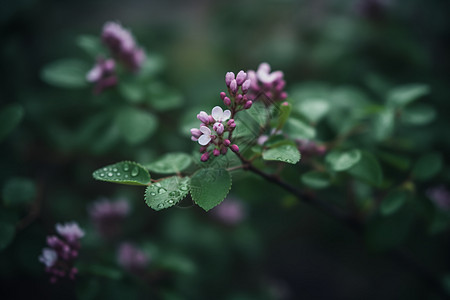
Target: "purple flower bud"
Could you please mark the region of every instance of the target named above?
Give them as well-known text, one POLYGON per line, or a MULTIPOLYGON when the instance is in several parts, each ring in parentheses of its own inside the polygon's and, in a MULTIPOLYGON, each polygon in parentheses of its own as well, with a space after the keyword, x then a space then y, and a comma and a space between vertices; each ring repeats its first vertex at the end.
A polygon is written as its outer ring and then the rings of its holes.
POLYGON ((248 79, 242 84, 242 91, 244 94, 247 93, 251 85, 251 81, 252 80, 248 79))
POLYGON ((122 243, 119 248, 118 255, 117 259, 119 264, 125 269, 133 273, 139 273, 144 270, 147 266, 149 262, 149 258, 146 253, 129 243, 122 243))
POLYGON ((238 153, 239 151, 239 147, 235 144, 233 144, 230 148, 233 152, 238 153))
POLYGON ((228 147, 230 144, 231 143, 229 139, 225 139, 223 142, 223 145, 226 147, 228 147))
POLYGON ((282 92, 279 97, 279 100, 285 100, 287 97, 287 93, 286 92, 282 92))
POLYGON ((204 153, 201 157, 201 161, 203 162, 206 162, 209 158, 209 152, 204 153))
POLYGON ((219 156, 220 154, 220 152, 217 148, 213 150, 213 155, 215 156, 219 156))
POLYGON ((235 98, 237 103, 240 104, 243 98, 244 97, 240 94, 239 94, 235 97, 237 98, 235 98))
POLYGON ((201 121, 202 123, 207 124, 209 123, 209 116, 206 112, 202 111, 198 114, 197 115, 197 119, 201 121))
POLYGON ((209 123, 214 123, 215 121, 215 119, 211 116, 213 115, 209 115, 208 118, 209 123))
POLYGON ((190 130, 192 137, 194 137, 198 139, 202 134, 202 132, 197 128, 193 128, 190 130))
POLYGON ((232 93, 235 94, 236 94, 238 87, 237 83, 235 79, 233 79, 230 84, 230 86, 229 86, 232 93))
POLYGON ((213 127, 213 130, 217 132, 218 135, 222 135, 224 131, 224 127, 222 123, 216 122, 213 127))
POLYGON ((249 100, 245 103, 244 108, 244 109, 248 109, 251 108, 252 104, 252 102, 253 101, 249 100))
POLYGON ((246 79, 247 78, 247 74, 242 70, 240 71, 239 72, 236 77, 236 81, 238 86, 241 86, 246 79))
POLYGON ((275 89, 279 92, 280 92, 284 89, 286 82, 283 80, 279 80, 281 81, 278 81, 275 87, 275 89))
POLYGON ((231 105, 231 101, 230 98, 226 97, 224 97, 223 101, 226 106, 230 106, 231 105))
POLYGON ((234 119, 230 119, 229 121, 228 119, 227 125, 229 126, 234 123, 235 123, 234 119))
POLYGON ((281 104, 283 106, 289 106, 289 103, 286 101, 281 104))
POLYGON ((227 153, 228 149, 229 148, 223 147, 222 147, 220 151, 222 155, 225 155, 227 153))
POLYGON ((221 92, 220 95, 220 96, 223 101, 226 96, 226 93, 225 92, 221 92))
POLYGON ((230 129, 234 129, 236 127, 236 123, 234 122, 230 123, 228 125, 230 129))
POLYGON ((207 150, 207 146, 202 146, 202 148, 201 146, 199 150, 201 152, 199 153, 203 153, 207 150))
POLYGON ((227 86, 230 87, 230 85, 233 79, 234 81, 235 77, 235 74, 232 72, 227 72, 225 77, 225 81, 227 86))

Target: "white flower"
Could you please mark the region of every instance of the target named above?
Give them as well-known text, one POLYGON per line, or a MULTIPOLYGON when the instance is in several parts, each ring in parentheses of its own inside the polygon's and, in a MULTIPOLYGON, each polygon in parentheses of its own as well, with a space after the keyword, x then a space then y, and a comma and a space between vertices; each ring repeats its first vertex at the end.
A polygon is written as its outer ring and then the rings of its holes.
POLYGON ((39 261, 45 264, 47 268, 48 267, 52 267, 55 263, 57 260, 57 258, 58 256, 56 251, 52 249, 48 248, 44 248, 40 257, 39 255, 39 261))
POLYGON ((279 71, 277 71, 270 73, 271 68, 269 64, 267 63, 261 63, 258 68, 257 72, 256 73, 257 78, 263 83, 268 84, 270 84, 277 80, 281 79, 283 76, 283 72, 279 71))
POLYGON ((64 225, 60 224, 56 224, 56 228, 57 232, 67 240, 70 241, 74 241, 78 239, 83 237, 85 233, 84 232, 78 225, 75 221, 70 223, 65 223, 64 225))
POLYGON ((201 126, 200 129, 201 132, 203 133, 198 139, 199 144, 203 146, 207 145, 211 140, 211 131, 208 127, 204 126, 201 126))
POLYGON ((231 114, 231 111, 229 110, 222 111, 224 110, 219 106, 217 106, 212 109, 212 116, 216 122, 221 122, 225 121, 230 118, 231 114))

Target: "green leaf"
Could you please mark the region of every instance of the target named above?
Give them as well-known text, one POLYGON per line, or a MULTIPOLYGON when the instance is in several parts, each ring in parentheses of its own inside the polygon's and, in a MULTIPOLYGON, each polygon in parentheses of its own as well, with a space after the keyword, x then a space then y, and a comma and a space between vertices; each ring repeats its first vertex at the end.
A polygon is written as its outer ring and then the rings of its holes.
POLYGON ((435 110, 432 106, 424 104, 418 104, 413 106, 405 108, 402 112, 401 117, 402 124, 419 126, 421 125, 425 125, 431 122, 435 119, 437 114, 435 110))
POLYGON ((377 155, 385 162, 398 169, 402 170, 406 170, 410 167, 411 163, 410 159, 404 156, 388 152, 382 151, 377 151, 377 155))
POLYGON ((403 205, 406 201, 408 197, 408 192, 403 190, 394 190, 389 193, 382 201, 380 207, 380 213, 385 216, 390 215, 398 211, 403 205))
POLYGON ((404 106, 418 99, 423 96, 428 94, 430 90, 428 85, 420 84, 413 84, 409 85, 406 85, 398 87, 390 91, 388 95, 388 104, 395 106, 404 106))
POLYGON ((286 123, 284 132, 285 131, 291 138, 296 139, 314 139, 316 135, 316 131, 315 128, 297 119, 291 118, 289 118, 286 123))
POLYGON ((151 103, 152 107, 159 111, 165 111, 173 109, 180 107, 183 103, 183 98, 181 94, 175 90, 168 87, 159 83, 154 83, 148 87, 149 97, 149 102, 151 103))
POLYGON ((45 66, 41 73, 41 79, 47 83, 58 87, 67 88, 81 88, 87 86, 86 75, 89 70, 90 66, 83 61, 75 59, 65 59, 63 60, 55 61, 45 66))
POLYGON ((121 134, 129 145, 134 145, 138 144, 142 142, 152 135, 155 131, 157 126, 157 120, 155 116, 151 113, 134 108, 125 108, 120 111, 117 116, 117 123, 119 127, 121 134))
POLYGON ((292 106, 287 102, 283 102, 279 107, 279 112, 278 123, 276 129, 277 131, 283 128, 290 115, 292 108, 292 106))
POLYGON ((191 178, 191 195, 194 202, 206 211, 211 209, 222 202, 228 193, 231 187, 231 176, 228 171, 222 168, 205 168, 197 171, 191 178))
POLYGON ((302 183, 312 188, 316 189, 320 189, 328 187, 330 184, 330 178, 328 174, 321 172, 315 171, 311 171, 302 175, 301 178, 302 183))
POLYGON ((355 165, 360 161, 361 157, 361 153, 359 150, 355 149, 354 150, 346 151, 334 151, 328 154, 325 159, 327 163, 331 166, 332 170, 337 171, 344 171, 349 169, 355 165))
POLYGON ((412 173, 413 177, 419 180, 426 180, 430 179, 438 173, 442 169, 443 163, 443 159, 441 154, 436 152, 432 152, 424 155, 419 158, 415 164, 413 168, 412 173))
POLYGON ((12 104, 7 106, 0 111, 0 141, 4 138, 20 123, 22 119, 24 114, 24 110, 22 106, 18 104, 12 104))
POLYGON ((138 163, 129 161, 123 161, 99 169, 93 172, 93 177, 98 180, 117 183, 121 184, 132 185, 148 185, 151 179, 150 175, 146 169, 138 163))
POLYGON ((180 172, 184 170, 189 167, 192 162, 192 159, 190 155, 183 153, 168 153, 156 161, 144 166, 149 170, 161 174, 171 174, 180 172))
POLYGON ((3 188, 2 193, 3 201, 6 206, 19 205, 26 204, 31 202, 35 199, 36 195, 36 188, 34 182, 26 178, 22 178, 16 177, 18 178, 13 178, 6 182, 3 188))
POLYGON ((89 35, 80 35, 76 40, 76 44, 88 54, 93 57, 96 57, 103 52, 102 45, 100 40, 97 36, 89 35))
POLYGON ((394 110, 390 109, 385 109, 375 116, 374 123, 373 122, 374 130, 374 135, 377 141, 382 141, 391 136, 394 130, 395 120, 395 114, 394 110))
POLYGON ((383 179, 383 175, 381 167, 378 161, 375 156, 370 153, 365 151, 361 151, 361 158, 359 162, 349 169, 349 173, 354 176, 363 180, 375 186, 380 186, 383 179))
POLYGON ((296 164, 300 159, 301 156, 299 151, 297 147, 294 143, 290 142, 291 143, 285 143, 273 148, 271 148, 264 150, 262 156, 264 160, 270 160, 279 161, 292 164, 296 164))
POLYGON ((311 98, 298 103, 295 107, 296 111, 303 115, 305 117, 311 122, 316 123, 322 119, 328 112, 330 108, 329 102, 323 99, 317 98, 311 98))
POLYGON ((13 223, 3 221, 0 221, 0 251, 6 248, 12 241, 14 237, 15 233, 15 227, 13 223))
POLYGON ((170 207, 175 205, 187 195, 190 189, 189 185, 190 179, 189 177, 185 177, 181 178, 176 176, 174 176, 162 180, 147 187, 145 194, 145 200, 148 206, 157 211, 170 207))
POLYGON ((143 100, 145 96, 145 92, 141 85, 137 82, 135 80, 131 81, 132 80, 125 81, 125 80, 120 83, 119 87, 119 91, 122 96, 123 97, 131 103, 139 103, 143 100))

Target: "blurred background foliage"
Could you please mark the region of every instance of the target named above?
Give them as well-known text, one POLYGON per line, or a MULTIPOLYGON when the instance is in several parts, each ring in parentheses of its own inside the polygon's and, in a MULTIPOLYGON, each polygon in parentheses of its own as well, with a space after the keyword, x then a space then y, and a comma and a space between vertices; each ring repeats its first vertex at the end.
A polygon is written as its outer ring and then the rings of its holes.
POLYGON ((430 201, 426 190, 449 182, 448 152, 450 147, 449 120, 449 20, 450 2, 443 0, 347 0, 292 1, 288 0, 236 1, 66 1, 8 0, 2 2, 0 12, 1 53, 0 58, 0 139, 1 151, 0 185, 2 193, 0 216, 0 293, 7 299, 20 299, 31 296, 48 299, 149 299, 408 299, 439 299, 436 293, 422 280, 387 255, 391 249, 401 249, 448 284, 449 217, 444 208, 430 201), (255 69, 263 61, 269 62, 275 70, 283 70, 294 115, 308 122, 318 133, 306 137, 322 142, 337 141, 356 124, 365 124, 362 134, 343 140, 345 148, 363 148, 380 161, 384 178, 352 179, 345 173, 333 179, 340 188, 320 189, 330 185, 328 178, 315 174, 299 177, 312 168, 302 160, 296 167, 286 168, 284 175, 292 184, 315 189, 320 199, 348 207, 366 217, 366 229, 362 238, 322 213, 298 201, 290 195, 251 176, 234 175, 231 196, 244 204, 245 217, 238 225, 227 224, 185 201, 178 207, 156 213, 145 205, 141 189, 94 181, 90 175, 96 168, 122 160, 133 160, 146 164, 168 151, 192 152, 197 147, 189 138, 189 128, 198 125, 194 114, 219 104, 219 92, 224 90, 224 74, 228 71, 255 69), (95 42, 104 23, 115 19, 131 30, 149 58, 139 76, 122 77, 119 88, 94 96, 92 86, 83 80, 102 47, 95 42), (76 281, 51 285, 37 258, 45 244, 45 236, 54 233, 54 223, 75 220, 88 232, 82 242, 80 273, 76 281), (99 239, 86 208, 101 197, 127 200, 132 206, 122 234, 115 242, 99 239), (149 255, 153 277, 144 279, 121 269, 116 259, 118 241, 132 241, 149 255))

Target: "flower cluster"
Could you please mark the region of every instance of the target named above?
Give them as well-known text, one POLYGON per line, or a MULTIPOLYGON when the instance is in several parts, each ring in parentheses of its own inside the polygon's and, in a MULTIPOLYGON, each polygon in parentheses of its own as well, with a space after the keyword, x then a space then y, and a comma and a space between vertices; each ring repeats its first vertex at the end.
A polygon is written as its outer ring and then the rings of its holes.
POLYGON ((94 66, 88 73, 86 76, 87 81, 95 84, 94 94, 100 94, 103 90, 116 85, 118 80, 115 72, 115 61, 112 59, 104 59, 103 57, 99 57, 96 64, 94 66))
POLYGON ((103 238, 107 239, 111 239, 120 235, 122 231, 122 227, 125 217, 129 214, 130 208, 128 202, 125 200, 120 200, 115 202, 109 201, 106 199, 101 199, 91 205, 88 209, 89 214, 98 232, 103 238))
POLYGON ((234 118, 235 114, 240 111, 251 108, 252 104, 252 100, 248 99, 247 95, 251 82, 245 72, 241 70, 236 76, 233 72, 226 73, 225 80, 228 90, 229 97, 224 91, 219 94, 223 102, 229 109, 224 111, 221 107, 217 106, 212 109, 211 116, 202 110, 197 116, 198 120, 201 121, 200 128, 191 128, 192 140, 197 141, 201 145, 200 152, 203 153, 200 160, 204 162, 208 160, 211 154, 215 156, 225 155, 229 148, 234 152, 239 152, 239 148, 236 144, 232 144, 232 134, 236 126, 234 118))
POLYGON ((427 190, 427 195, 436 206, 442 210, 446 211, 450 211, 450 191, 443 185, 438 185, 440 186, 435 186, 427 190))
POLYGON ((116 62, 120 62, 130 71, 135 72, 140 69, 146 58, 145 53, 142 48, 138 47, 132 34, 118 23, 114 22, 107 22, 103 28, 101 36, 103 42, 109 49, 114 59, 106 59, 102 57, 98 58, 96 63, 86 76, 87 81, 90 82, 95 83, 94 93, 98 94, 106 89, 117 85, 118 81, 116 73, 116 62))
POLYGON ((117 259, 120 266, 126 270, 137 275, 143 272, 147 266, 149 262, 149 258, 147 254, 133 245, 126 242, 121 244, 118 251, 118 255, 117 259))
POLYGON ((235 199, 229 198, 224 200, 221 204, 214 208, 211 212, 214 218, 223 223, 227 225, 236 225, 240 223, 245 219, 246 215, 245 209, 242 203, 235 199))
POLYGON ((50 282, 55 283, 59 280, 57 279, 67 277, 73 280, 78 272, 77 268, 74 267, 74 262, 78 255, 80 247, 79 239, 84 236, 84 231, 80 229, 77 223, 73 222, 72 223, 60 224, 56 224, 56 230, 62 238, 62 239, 56 236, 47 236, 47 243, 50 248, 44 248, 42 253, 39 257, 39 261, 46 265, 46 272, 51 273, 50 282))
POLYGON ((268 106, 274 102, 286 100, 287 94, 284 90, 285 84, 286 84, 283 78, 284 76, 283 71, 278 71, 270 72, 272 67, 267 63, 261 63, 258 68, 256 72, 252 70, 248 70, 248 77, 251 81, 249 94, 255 99, 260 99, 263 95, 262 101, 268 106))
POLYGON ((302 159, 304 160, 311 157, 317 156, 321 156, 325 154, 327 150, 326 146, 324 145, 319 144, 311 140, 301 139, 297 139, 296 142, 297 145, 299 150, 302 154, 302 159))
POLYGON ((122 27, 119 23, 113 22, 108 22, 103 26, 102 39, 103 43, 108 47, 114 57, 124 63, 125 67, 132 71, 138 71, 145 59, 145 53, 142 48, 138 47, 131 33, 127 30, 122 27))

